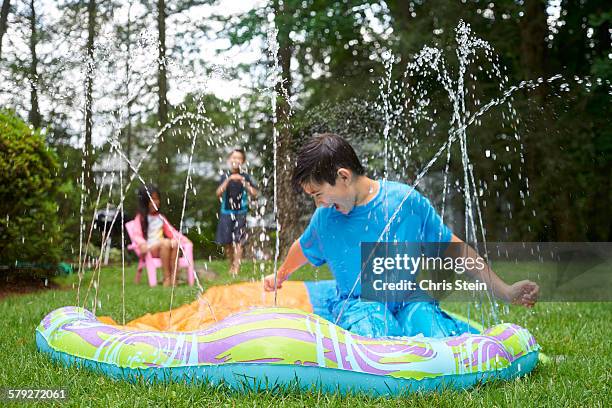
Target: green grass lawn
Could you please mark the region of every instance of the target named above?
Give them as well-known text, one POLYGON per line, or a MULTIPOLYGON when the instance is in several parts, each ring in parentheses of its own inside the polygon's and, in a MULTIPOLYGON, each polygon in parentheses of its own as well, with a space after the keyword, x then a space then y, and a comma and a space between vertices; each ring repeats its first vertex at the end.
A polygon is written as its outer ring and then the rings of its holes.
MULTIPOLYGON (((194 386, 182 384, 159 385, 131 384, 75 368, 67 368, 53 363, 48 357, 37 352, 34 337, 36 326, 47 313, 58 307, 75 304, 77 279, 72 276, 58 279, 61 289, 47 290, 25 295, 10 296, 0 301, 2 328, 0 332, 0 387, 27 388, 48 388, 65 387, 69 393, 69 400, 61 405, 126 407, 143 406, 296 406, 331 405, 352 406, 445 406, 454 408, 468 406, 504 406, 601 407, 612 406, 612 353, 610 337, 612 333, 612 303, 539 303, 533 311, 512 306, 500 316, 502 320, 516 323, 529 329, 552 360, 548 365, 540 365, 529 375, 511 382, 500 382, 479 386, 469 391, 413 395, 401 398, 378 398, 361 395, 329 395, 317 392, 284 391, 275 393, 263 392, 243 394, 220 387, 194 386)), ((145 275, 140 286, 133 283, 135 266, 126 267, 125 306, 126 321, 148 312, 168 310, 170 303, 170 290, 162 287, 148 288, 145 275)), ((97 315, 110 315, 120 323, 122 316, 122 290, 121 267, 108 267, 101 270, 97 315)), ((203 287, 231 282, 225 262, 213 261, 207 267, 218 275, 212 282, 202 279, 203 287)), ((195 300, 198 290, 183 285, 175 288, 174 306, 195 300)), ((262 274, 268 272, 270 265, 261 272, 260 265, 245 263, 241 275, 241 280, 261 280, 262 274)), ((328 270, 305 267, 295 274, 295 279, 329 279, 328 270)), ((466 304, 452 304, 449 308, 465 314, 466 304)), ((88 272, 82 285, 86 289, 92 274, 88 272)), ((87 308, 92 308, 90 293, 87 308)))

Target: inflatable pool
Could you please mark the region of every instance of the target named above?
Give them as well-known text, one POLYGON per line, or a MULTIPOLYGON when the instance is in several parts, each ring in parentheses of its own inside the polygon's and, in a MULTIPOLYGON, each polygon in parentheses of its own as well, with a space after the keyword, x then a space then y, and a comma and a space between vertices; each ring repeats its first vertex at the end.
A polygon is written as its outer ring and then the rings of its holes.
MULTIPOLYGON (((36 341, 39 349, 64 365, 78 364, 118 379, 158 382, 223 383, 235 389, 271 389, 278 387, 316 388, 331 392, 360 392, 379 395, 396 395, 418 391, 431 391, 445 388, 462 389, 494 379, 508 380, 530 372, 538 362, 539 347, 534 338, 526 329, 507 323, 494 326, 481 332, 440 339, 413 337, 373 339, 356 335, 340 328, 314 311, 321 308, 321 297, 331 284, 294 282, 295 287, 305 287, 312 311, 281 307, 258 307, 239 312, 191 331, 163 331, 152 327, 142 329, 142 319, 133 325, 121 326, 102 321, 85 309, 74 307, 60 308, 47 315, 36 329, 36 341)), ((193 315, 176 309, 177 318, 194 322, 193 315)), ((166 315, 161 314, 152 320, 164 321, 166 315)), ((248 284, 260 292, 261 285, 248 284)))

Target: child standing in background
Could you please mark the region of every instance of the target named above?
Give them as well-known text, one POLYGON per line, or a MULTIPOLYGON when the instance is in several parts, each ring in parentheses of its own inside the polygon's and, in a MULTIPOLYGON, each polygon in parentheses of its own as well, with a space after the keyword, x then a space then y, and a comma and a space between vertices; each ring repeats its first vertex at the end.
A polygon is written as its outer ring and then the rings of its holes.
POLYGON ((248 211, 248 195, 254 198, 258 195, 255 184, 249 175, 242 171, 246 160, 245 152, 241 149, 234 149, 228 156, 229 173, 221 176, 216 193, 221 202, 219 218, 216 234, 216 242, 223 246, 230 265, 230 272, 231 276, 237 276, 239 272, 243 247, 247 239, 246 226, 246 218, 248 211))

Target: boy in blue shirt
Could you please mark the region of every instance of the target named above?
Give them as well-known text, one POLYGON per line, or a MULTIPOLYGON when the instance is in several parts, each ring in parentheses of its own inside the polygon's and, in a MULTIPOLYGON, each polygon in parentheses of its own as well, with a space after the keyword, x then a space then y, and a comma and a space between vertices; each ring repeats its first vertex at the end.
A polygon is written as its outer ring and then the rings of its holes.
MULTIPOLYGON (((361 242, 381 242, 380 236, 386 242, 462 242, 444 224, 429 201, 408 185, 394 182, 372 180, 365 175, 365 171, 351 145, 336 134, 327 133, 314 136, 299 152, 293 178, 294 186, 314 198, 317 208, 302 236, 293 243, 284 262, 277 271, 276 285, 279 289, 291 273, 307 262, 317 266, 327 263, 337 282, 337 296, 329 302, 329 309, 338 325, 357 334, 371 337, 424 335, 428 337, 446 337, 467 331, 468 327, 442 311, 437 302, 381 303, 360 301, 361 242)), ((476 277, 487 284, 496 296, 506 301, 532 307, 537 299, 539 287, 531 281, 521 281, 509 286, 486 266, 476 277)), ((274 274, 265 277, 264 286, 267 291, 274 291, 274 274)), ((471 249, 467 256, 476 258, 477 254, 471 249)))

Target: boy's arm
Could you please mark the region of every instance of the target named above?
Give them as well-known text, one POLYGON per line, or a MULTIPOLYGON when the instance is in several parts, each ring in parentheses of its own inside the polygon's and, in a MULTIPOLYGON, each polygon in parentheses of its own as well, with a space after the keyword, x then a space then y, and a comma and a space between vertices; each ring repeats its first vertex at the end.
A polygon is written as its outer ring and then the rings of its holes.
MULTIPOLYGON (((486 263, 485 267, 480 270, 476 268, 467 268, 466 273, 472 277, 486 283, 496 297, 511 303, 518 304, 528 307, 533 307, 536 303, 539 291, 539 286, 534 282, 527 280, 520 281, 510 285, 506 284, 486 263)), ((461 246, 465 248, 465 253, 459 255, 467 258, 476 259, 480 255, 470 246, 466 244, 461 246)), ((465 243, 453 233, 451 243, 465 243)), ((457 254, 453 254, 455 257, 457 254)))
MULTIPOLYGON (((284 261, 277 271, 276 282, 276 287, 281 288, 284 281, 296 270, 308 262, 302 250, 298 238, 292 245, 284 261)), ((267 291, 275 291, 274 282, 274 274, 270 274, 264 278, 264 289, 267 291)))
POLYGON ((258 191, 251 180, 252 179, 248 176, 244 178, 244 185, 247 190, 248 194, 253 198, 256 198, 258 194, 258 191))
POLYGON ((230 180, 229 178, 225 178, 220 184, 216 191, 216 194, 219 199, 225 191, 230 180))
POLYGON ((256 188, 252 186, 248 181, 247 183, 246 181, 245 186, 248 192, 251 196, 252 198, 256 198, 258 194, 258 192, 256 188))

